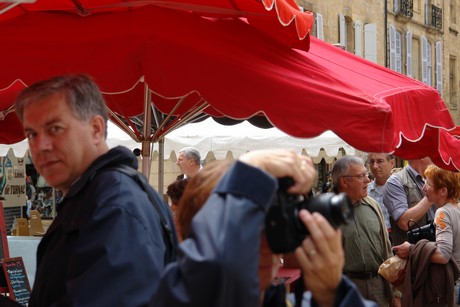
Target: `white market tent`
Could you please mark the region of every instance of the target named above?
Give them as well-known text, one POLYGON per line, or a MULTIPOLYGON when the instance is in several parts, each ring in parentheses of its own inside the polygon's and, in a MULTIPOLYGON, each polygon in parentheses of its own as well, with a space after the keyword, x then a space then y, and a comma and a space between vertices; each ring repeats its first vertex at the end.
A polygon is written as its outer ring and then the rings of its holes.
MULTIPOLYGON (((116 126, 109 121, 108 128, 108 134, 107 141, 110 148, 120 145, 126 146, 131 149, 133 149, 141 145, 135 142, 124 132, 116 126)), ((8 145, 0 144, 0 156, 5 156, 11 147, 16 157, 24 157, 28 149, 28 144, 27 140, 23 140, 23 141, 13 144, 8 145)))
POLYGON ((354 155, 356 150, 346 143, 331 131, 327 131, 317 137, 307 139, 291 137, 277 128, 264 129, 256 127, 245 121, 236 125, 225 126, 217 123, 210 118, 200 123, 191 123, 172 132, 167 135, 164 146, 165 160, 174 152, 177 156, 178 151, 186 146, 192 146, 198 149, 203 159, 212 151, 216 159, 224 159, 230 152, 235 159, 247 151, 261 149, 292 149, 299 153, 307 154, 314 159, 315 163, 319 163, 323 157, 327 163, 333 162, 334 158, 343 154, 354 155))
MULTIPOLYGON (((292 149, 299 153, 308 154, 317 164, 324 158, 327 163, 333 162, 334 158, 347 154, 352 156, 356 152, 354 148, 346 143, 331 131, 327 131, 317 137, 305 139, 292 137, 276 128, 263 129, 256 127, 245 121, 236 125, 225 126, 217 123, 209 117, 202 122, 188 124, 168 134, 164 144, 164 158, 168 160, 173 152, 177 158, 179 150, 188 146, 192 146, 198 149, 203 159, 211 152, 216 159, 224 159, 230 154, 236 159, 242 154, 250 150, 265 149, 292 149)), ((118 145, 122 145, 132 149, 139 148, 140 144, 135 142, 124 132, 109 121, 107 142, 111 148, 118 145)), ((16 157, 24 157, 28 148, 27 140, 18 143, 9 145, 0 145, 0 155, 5 156, 11 147, 16 157)), ((158 151, 158 145, 154 144, 154 151, 158 151)))

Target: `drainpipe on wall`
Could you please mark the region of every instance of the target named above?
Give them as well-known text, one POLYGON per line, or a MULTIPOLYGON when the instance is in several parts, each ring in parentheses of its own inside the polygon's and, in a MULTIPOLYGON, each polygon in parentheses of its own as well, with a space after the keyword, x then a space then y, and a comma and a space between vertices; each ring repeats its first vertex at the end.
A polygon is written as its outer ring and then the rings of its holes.
POLYGON ((384 63, 385 67, 388 67, 388 55, 387 36, 387 23, 388 25, 387 14, 387 1, 389 0, 384 0, 384 50, 385 50, 384 54, 385 60, 384 58, 384 63))

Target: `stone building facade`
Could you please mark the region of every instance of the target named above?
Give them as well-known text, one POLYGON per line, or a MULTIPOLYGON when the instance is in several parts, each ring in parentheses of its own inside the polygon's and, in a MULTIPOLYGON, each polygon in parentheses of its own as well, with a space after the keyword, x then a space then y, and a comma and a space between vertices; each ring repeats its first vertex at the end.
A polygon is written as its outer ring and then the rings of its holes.
POLYGON ((312 31, 312 35, 343 48, 348 51, 426 83, 438 89, 456 124, 460 125, 459 95, 460 79, 460 38, 458 34, 459 26, 460 0, 445 1, 441 0, 388 0, 384 1, 366 0, 357 1, 349 0, 330 0, 326 1, 312 0, 297 0, 298 5, 311 12, 315 13, 315 24, 312 31))

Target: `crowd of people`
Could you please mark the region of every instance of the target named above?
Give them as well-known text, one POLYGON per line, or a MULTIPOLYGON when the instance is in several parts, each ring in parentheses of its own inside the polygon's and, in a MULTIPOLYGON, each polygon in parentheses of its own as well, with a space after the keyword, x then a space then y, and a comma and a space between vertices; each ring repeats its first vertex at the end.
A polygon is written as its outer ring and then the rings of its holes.
MULTIPOLYGON (((286 189, 289 194, 307 195, 315 184, 316 172, 312 159, 289 150, 263 150, 247 152, 234 162, 214 161, 203 166, 198 149, 187 147, 179 152, 177 163, 182 175, 168 186, 169 206, 137 171, 137 159, 130 150, 120 147, 109 149, 106 142, 108 117, 104 100, 95 82, 86 75, 66 75, 38 82, 25 89, 17 99, 15 107, 27 138, 35 167, 50 185, 65 195, 57 206, 57 215, 38 246, 36 276, 28 306, 309 306, 418 306, 422 304, 441 306, 456 304, 460 261, 460 174, 435 167, 428 158, 410 161, 403 169, 394 171, 394 156, 386 153, 369 153, 367 161, 355 156, 344 156, 336 161, 330 173, 330 188, 336 193, 344 193, 352 203, 354 217, 340 228, 333 227, 321 213, 300 209, 297 221, 308 233, 294 250, 301 274, 301 288, 293 294, 286 293, 285 284, 272 282, 280 264, 280 255, 272 253, 264 228, 266 215, 270 208, 279 185, 279 178, 290 177, 293 183, 286 189), (403 291, 398 290, 378 273, 379 266, 394 254, 408 259, 403 291), (421 240, 415 244, 406 243, 411 220, 423 226, 432 219, 436 225, 436 242, 421 240), (430 270, 443 273, 436 276, 447 281, 443 290, 426 276, 430 270), (427 258, 423 272, 415 270, 423 257, 427 258)), ((0 295, 0 305, 16 306, 14 301, 0 295)))

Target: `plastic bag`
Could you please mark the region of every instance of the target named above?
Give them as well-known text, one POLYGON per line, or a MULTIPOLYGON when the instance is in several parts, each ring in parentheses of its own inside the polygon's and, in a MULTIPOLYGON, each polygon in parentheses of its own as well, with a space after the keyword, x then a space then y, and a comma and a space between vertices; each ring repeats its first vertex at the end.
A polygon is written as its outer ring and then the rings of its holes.
POLYGON ((388 281, 395 287, 400 290, 405 276, 405 267, 408 259, 402 259, 396 255, 389 258, 382 263, 379 268, 378 273, 382 276, 388 281))

